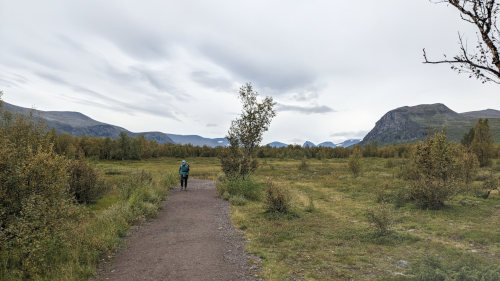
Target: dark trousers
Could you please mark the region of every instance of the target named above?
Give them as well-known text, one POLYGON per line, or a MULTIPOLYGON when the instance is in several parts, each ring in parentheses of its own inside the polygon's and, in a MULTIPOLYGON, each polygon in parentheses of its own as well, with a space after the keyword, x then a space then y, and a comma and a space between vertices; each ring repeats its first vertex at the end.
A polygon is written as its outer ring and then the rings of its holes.
POLYGON ((188 175, 182 175, 180 176, 181 188, 183 188, 181 187, 187 188, 188 175))

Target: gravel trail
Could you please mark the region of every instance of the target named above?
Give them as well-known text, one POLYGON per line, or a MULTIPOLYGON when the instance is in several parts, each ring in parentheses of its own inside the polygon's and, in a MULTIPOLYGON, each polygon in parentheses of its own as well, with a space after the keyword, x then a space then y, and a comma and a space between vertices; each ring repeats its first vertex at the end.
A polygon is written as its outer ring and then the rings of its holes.
POLYGON ((123 246, 109 262, 103 264, 97 276, 98 280, 205 280, 256 280, 258 258, 246 254, 244 250, 245 244, 242 233, 232 227, 229 217, 229 206, 227 202, 216 198, 215 183, 211 181, 194 179, 189 178, 187 191, 180 191, 178 186, 171 191, 168 199, 162 203, 163 207, 157 218, 139 227, 126 240, 123 246))

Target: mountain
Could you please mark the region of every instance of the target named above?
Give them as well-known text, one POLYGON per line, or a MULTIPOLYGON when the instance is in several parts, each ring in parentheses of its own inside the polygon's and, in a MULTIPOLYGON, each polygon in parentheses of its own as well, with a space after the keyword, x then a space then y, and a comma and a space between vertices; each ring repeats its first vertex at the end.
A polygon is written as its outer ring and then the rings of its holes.
POLYGON ((306 141, 302 146, 303 148, 308 147, 315 147, 317 146, 313 143, 309 141, 306 141))
POLYGON ((286 147, 289 145, 281 142, 273 141, 275 142, 272 142, 266 145, 268 146, 276 148, 286 147))
POLYGON ((183 135, 169 134, 165 134, 169 137, 176 143, 181 144, 191 144, 195 146, 201 146, 206 145, 211 147, 222 146, 228 146, 229 142, 224 138, 206 138, 196 135, 183 135))
POLYGON ((461 113, 459 114, 465 117, 476 118, 476 119, 483 118, 500 118, 500 111, 498 110, 491 109, 488 109, 480 111, 476 111, 461 113))
POLYGON ((327 142, 323 142, 317 145, 319 147, 329 147, 334 148, 337 146, 333 143, 328 141, 327 142))
POLYGON ((361 140, 359 139, 349 139, 341 143, 336 144, 337 147, 346 147, 346 148, 357 144, 361 142, 361 140))
POLYGON ((374 128, 365 136, 362 143, 376 142, 381 145, 407 143, 414 142, 425 139, 428 133, 429 129, 436 130, 440 130, 445 129, 449 140, 454 142, 458 142, 468 130, 474 126, 478 118, 489 118, 490 122, 490 126, 494 139, 500 140, 500 111, 490 109, 481 111, 468 112, 459 114, 449 108, 443 104, 437 104, 426 104, 409 107, 410 106, 401 107, 387 112, 376 124, 374 128))
POLYGON ((116 126, 97 121, 79 112, 57 111, 43 111, 25 108, 3 102, 2 109, 12 113, 19 113, 27 116, 31 114, 36 117, 40 117, 46 123, 49 128, 55 128, 57 133, 67 133, 73 136, 105 137, 118 138, 121 132, 123 132, 132 137, 136 137, 142 135, 148 140, 153 140, 161 144, 166 143, 170 143, 189 144, 201 146, 205 145, 214 147, 217 146, 224 146, 228 145, 227 139, 221 138, 210 139, 195 135, 187 135, 189 136, 171 134, 167 134, 160 132, 141 132, 137 133, 131 132, 121 127, 116 126))

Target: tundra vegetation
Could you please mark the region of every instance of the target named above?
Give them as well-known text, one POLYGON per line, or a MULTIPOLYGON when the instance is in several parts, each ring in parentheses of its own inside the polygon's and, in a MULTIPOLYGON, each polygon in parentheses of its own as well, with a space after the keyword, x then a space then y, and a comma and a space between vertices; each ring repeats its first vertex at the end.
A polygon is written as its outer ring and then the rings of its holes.
POLYGON ((131 224, 155 215, 158 210, 160 201, 165 198, 168 188, 177 181, 173 173, 154 174, 146 172, 120 170, 109 175, 83 159, 70 158, 56 152, 55 136, 47 130, 41 122, 36 123, 34 119, 1 111, 0 123, 0 280, 87 280, 94 272, 101 256, 111 253, 117 246, 131 224))
POLYGON ((178 178, 168 171, 176 171, 179 159, 188 158, 193 168, 192 177, 218 180, 218 194, 233 204, 231 214, 235 226, 243 230, 248 241, 247 250, 262 258, 262 276, 268 280, 298 279, 413 280, 470 280, 499 280, 500 224, 500 201, 498 189, 500 170, 500 147, 485 138, 476 137, 476 128, 468 144, 448 143, 443 133, 432 134, 425 142, 381 147, 374 143, 352 148, 254 147, 252 159, 260 162, 250 175, 228 181, 219 158, 222 148, 164 145, 123 136, 116 140, 59 135, 29 118, 2 113, 0 131, 0 280, 86 280, 93 274, 99 259, 111 255, 131 225, 155 215, 160 202, 178 178), (477 144, 485 144, 489 161, 481 168, 477 150, 472 149, 475 137, 477 144), (353 173, 349 163, 354 150, 363 172, 357 175, 353 173))

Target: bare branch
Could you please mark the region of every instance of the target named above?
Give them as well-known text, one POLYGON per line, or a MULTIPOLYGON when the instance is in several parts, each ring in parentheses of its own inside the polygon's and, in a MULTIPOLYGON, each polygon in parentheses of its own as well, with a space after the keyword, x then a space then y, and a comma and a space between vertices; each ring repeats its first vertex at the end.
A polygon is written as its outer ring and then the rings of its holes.
POLYGON ((433 3, 446 3, 456 8, 460 13, 460 18, 476 27, 478 36, 476 48, 472 52, 468 51, 467 44, 459 33, 459 42, 460 54, 455 56, 452 61, 448 59, 433 61, 435 60, 429 60, 424 48, 424 63, 431 64, 438 64, 447 63, 452 65, 452 69, 456 70, 460 73, 469 73, 469 77, 475 77, 483 82, 492 82, 500 84, 500 56, 499 52, 500 46, 500 33, 497 22, 500 12, 500 7, 499 0, 440 0, 433 3))

